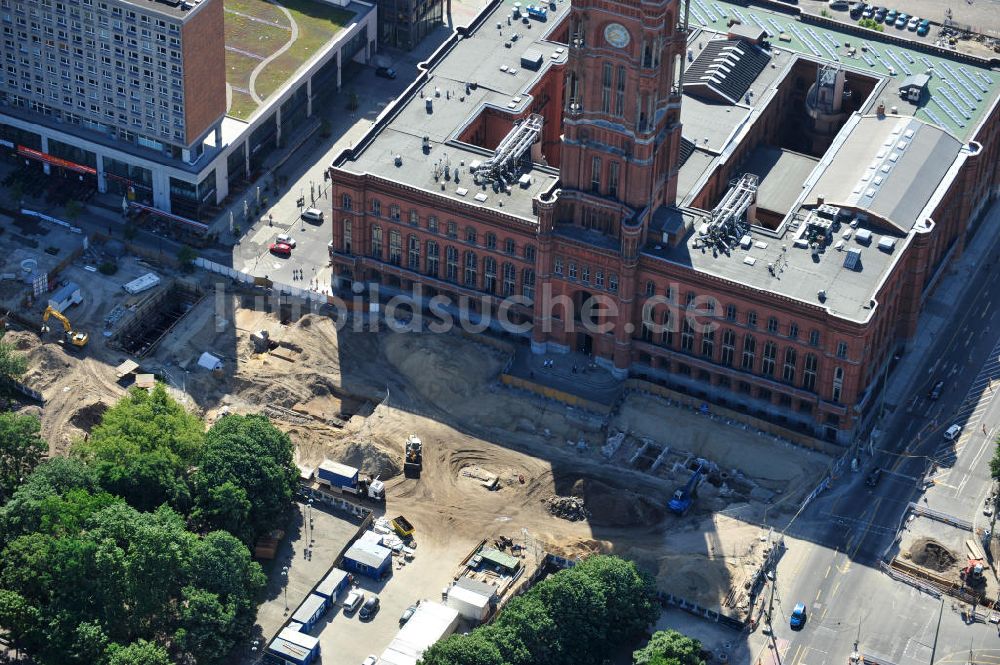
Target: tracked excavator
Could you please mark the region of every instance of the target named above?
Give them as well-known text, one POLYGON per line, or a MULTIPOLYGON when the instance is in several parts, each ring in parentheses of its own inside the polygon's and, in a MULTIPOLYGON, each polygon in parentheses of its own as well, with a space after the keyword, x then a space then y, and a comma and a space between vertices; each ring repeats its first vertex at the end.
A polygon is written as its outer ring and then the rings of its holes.
POLYGON ((65 333, 65 339, 68 344, 68 348, 75 349, 81 349, 86 346, 89 340, 89 333, 74 330, 68 318, 60 312, 50 306, 43 312, 41 333, 45 333, 50 330, 48 323, 50 317, 56 318, 63 326, 65 333))

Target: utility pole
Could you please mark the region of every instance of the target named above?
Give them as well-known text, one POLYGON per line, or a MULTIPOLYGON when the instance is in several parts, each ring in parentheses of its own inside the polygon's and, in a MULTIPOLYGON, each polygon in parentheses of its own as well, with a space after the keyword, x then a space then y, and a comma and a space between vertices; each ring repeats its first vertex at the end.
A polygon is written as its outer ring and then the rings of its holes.
POLYGON ((777 665, 782 665, 782 663, 773 627, 772 617, 775 591, 777 582, 776 575, 776 570, 777 566, 775 566, 774 577, 771 581, 771 586, 769 598, 768 607, 766 614, 768 631, 777 665))

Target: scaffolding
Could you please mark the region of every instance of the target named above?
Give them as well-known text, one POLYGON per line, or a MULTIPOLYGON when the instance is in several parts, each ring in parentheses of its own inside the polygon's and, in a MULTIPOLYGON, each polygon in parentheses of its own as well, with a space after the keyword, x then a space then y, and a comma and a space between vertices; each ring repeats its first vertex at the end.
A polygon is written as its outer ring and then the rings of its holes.
POLYGON ((755 200, 758 184, 758 176, 748 172, 732 185, 720 202, 713 210, 710 219, 700 231, 701 244, 723 248, 730 248, 736 245, 749 231, 750 222, 747 218, 747 212, 755 200))
POLYGON ((505 184, 517 180, 521 162, 525 156, 529 155, 530 148, 538 139, 541 133, 543 118, 538 114, 532 114, 521 122, 515 125, 494 151, 494 155, 472 169, 473 179, 479 185, 490 183, 499 184, 505 184))

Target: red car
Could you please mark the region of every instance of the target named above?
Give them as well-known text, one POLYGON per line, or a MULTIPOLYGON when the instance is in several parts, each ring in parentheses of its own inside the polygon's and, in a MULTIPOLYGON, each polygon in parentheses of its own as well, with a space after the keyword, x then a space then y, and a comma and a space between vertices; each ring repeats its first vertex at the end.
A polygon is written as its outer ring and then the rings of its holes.
POLYGON ((278 243, 272 243, 269 247, 270 253, 281 256, 289 257, 292 251, 292 247, 285 243, 276 242, 278 243))

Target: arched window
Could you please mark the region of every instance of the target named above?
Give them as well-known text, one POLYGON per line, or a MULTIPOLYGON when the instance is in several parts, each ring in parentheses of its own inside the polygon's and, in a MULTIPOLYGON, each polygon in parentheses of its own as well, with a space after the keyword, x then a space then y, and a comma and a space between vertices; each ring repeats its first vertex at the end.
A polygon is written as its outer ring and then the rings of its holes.
POLYGON ((420 243, 418 238, 414 235, 410 235, 408 239, 408 269, 415 271, 419 271, 420 265, 420 243))
POLYGON ((483 269, 484 275, 483 286, 483 290, 492 294, 496 292, 496 279, 497 273, 496 262, 494 258, 490 256, 484 257, 483 269))
POLYGON ((426 273, 431 276, 438 277, 439 265, 439 245, 434 241, 428 241, 426 244, 426 273))
POLYGON ((457 249, 449 245, 446 249, 446 280, 458 282, 458 253, 457 249))
POLYGON ((754 337, 748 333, 744 338, 743 352, 741 365, 742 369, 749 371, 753 371, 755 362, 755 351, 756 343, 754 337))
POLYGON ((502 293, 505 297, 514 295, 515 291, 516 274, 516 270, 513 264, 509 263, 504 263, 502 269, 502 281, 503 279, 502 293))
POLYGON ((796 350, 792 347, 787 347, 785 353, 782 377, 785 382, 794 383, 796 371, 796 350))
POLYGON ((803 375, 803 381, 802 388, 808 391, 815 391, 816 381, 817 359, 815 355, 810 353, 805 356, 803 375))
POLYGON ((473 288, 477 287, 477 255, 473 252, 470 251, 465 253, 465 261, 464 282, 465 286, 473 288))
POLYGON ((761 372, 764 375, 770 377, 774 375, 777 347, 775 343, 769 341, 765 343, 763 351, 763 356, 761 372))
POLYGON ((382 259, 383 243, 383 232, 380 226, 374 224, 371 228, 371 256, 380 260, 382 259))

